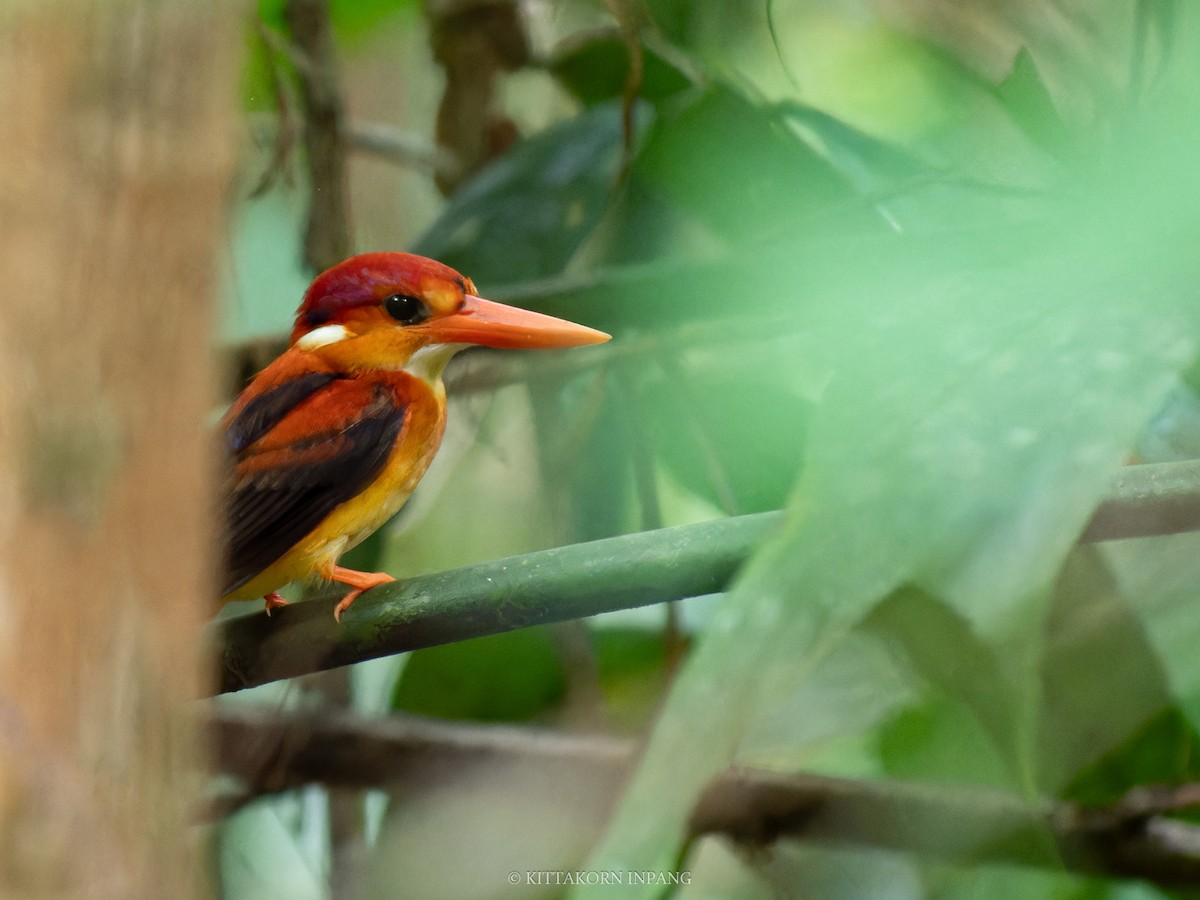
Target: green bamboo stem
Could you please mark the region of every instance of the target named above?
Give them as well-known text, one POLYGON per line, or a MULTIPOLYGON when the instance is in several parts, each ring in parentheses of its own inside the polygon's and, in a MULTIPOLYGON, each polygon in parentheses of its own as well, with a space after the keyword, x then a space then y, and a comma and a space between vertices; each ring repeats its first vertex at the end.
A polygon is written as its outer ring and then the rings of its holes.
MULTIPOLYGON (((359 598, 338 625, 331 614, 334 599, 293 604, 273 612, 230 619, 218 625, 217 643, 222 649, 218 691, 228 692, 392 654, 522 628, 724 591, 739 566, 783 521, 784 512, 770 512, 633 534, 527 554, 414 578, 376 588, 359 598)), ((1086 542, 1200 530, 1200 460, 1124 467, 1080 538, 1086 542)))
POLYGON ((374 589, 356 600, 339 625, 332 617, 332 601, 296 603, 273 612, 230 619, 219 626, 223 652, 219 691, 231 691, 387 655, 517 629, 723 591, 739 565, 783 520, 783 513, 773 512, 639 533, 527 554, 410 579, 374 589))

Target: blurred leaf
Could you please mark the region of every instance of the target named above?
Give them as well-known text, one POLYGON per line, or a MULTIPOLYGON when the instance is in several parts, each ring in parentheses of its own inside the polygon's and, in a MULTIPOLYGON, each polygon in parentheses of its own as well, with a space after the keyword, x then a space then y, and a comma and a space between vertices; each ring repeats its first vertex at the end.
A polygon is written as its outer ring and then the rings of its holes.
MULTIPOLYGON (((1120 746, 1154 719, 1161 717, 1171 702, 1165 674, 1138 618, 1123 597, 1096 547, 1079 548, 1069 556, 1058 583, 1046 623, 1047 639, 1042 667, 1043 695, 1039 728, 1040 784, 1044 792, 1055 796, 1086 767, 1120 746)), ((1113 786, 1111 800, 1132 786, 1133 782, 1113 786)), ((1168 752, 1176 753, 1182 744, 1176 739, 1168 752)), ((1118 762, 1109 771, 1114 775, 1118 762)))
POLYGON ((864 631, 856 631, 839 644, 815 666, 809 678, 798 681, 786 666, 762 671, 756 693, 756 712, 738 746, 736 763, 788 771, 820 771, 825 774, 850 778, 879 777, 887 772, 880 763, 876 731, 919 700, 920 683, 879 640, 864 631))
POLYGON ((827 158, 832 166, 852 183, 859 194, 893 230, 907 234, 928 233, 954 240, 969 228, 988 227, 1000 216, 1032 218, 1039 213, 1040 192, 1019 178, 1012 183, 972 169, 971 160, 943 159, 936 149, 914 149, 875 137, 823 111, 804 104, 786 103, 779 108, 781 118, 799 137, 827 158))
POLYGON ((972 709, 961 700, 940 692, 935 692, 926 702, 905 709, 879 731, 879 755, 889 776, 900 779, 1012 788, 1014 779, 1011 761, 1000 754, 1002 750, 980 720, 977 710, 972 709))
MULTIPOLYGON (((329 0, 330 19, 336 35, 341 38, 358 38, 368 33, 382 22, 401 11, 417 11, 420 7, 420 0, 329 0)), ((287 34, 283 12, 288 0, 258 0, 258 15, 265 24, 287 34)))
POLYGON ((661 632, 623 627, 607 627, 592 630, 591 634, 600 684, 604 694, 608 720, 618 731, 633 732, 641 729, 657 709, 667 683, 666 648, 661 632))
POLYGON ((632 515, 634 495, 634 479, 630 429, 634 427, 626 399, 601 371, 596 377, 574 379, 567 385, 548 378, 530 384, 541 464, 549 483, 563 486, 570 501, 568 509, 569 529, 561 542, 578 542, 606 537, 636 529, 632 515))
POLYGON ((798 226, 827 227, 835 223, 860 227, 880 225, 843 175, 836 171, 826 159, 780 125, 772 108, 751 102, 728 86, 718 85, 687 95, 664 107, 650 129, 637 164, 638 173, 664 191, 681 208, 713 232, 741 246, 779 237, 783 227, 793 236, 798 226))
MULTIPOLYGON (((692 798, 709 777, 732 758, 765 676, 805 679, 881 598, 907 582, 946 599, 981 638, 994 645, 1019 701, 1018 743, 1029 747, 1021 757, 1031 762, 1041 610, 1048 587, 1123 454, 1193 352, 1177 284, 1168 279, 1154 307, 1106 273, 1071 268, 1060 254, 1050 254, 1045 267, 1026 264, 1020 278, 977 283, 969 290, 953 279, 881 298, 877 294, 831 299, 808 324, 825 338, 837 367, 813 422, 808 460, 786 533, 751 560, 677 679, 642 766, 592 864, 596 869, 669 867, 692 798), (696 722, 703 720, 705 738, 697 741, 696 722)), ((882 282, 896 285, 896 273, 877 273, 882 282)), ((1028 761, 1022 781, 1032 783, 1028 761)))
POLYGON ((381 24, 399 13, 419 13, 422 5, 420 0, 330 0, 330 15, 335 34, 344 39, 357 39, 367 36, 381 24))
POLYGON ((1037 66, 1029 52, 1023 48, 1015 56, 1011 73, 998 85, 996 92, 1001 102, 1016 122, 1040 147, 1059 154, 1068 148, 1069 134, 1040 75, 1037 66))
POLYGON ((324 810, 320 805, 320 789, 312 788, 286 794, 243 809, 220 825, 219 871, 223 897, 232 900, 317 900, 326 896, 325 874, 328 863, 325 857, 324 810), (321 841, 314 846, 314 837, 321 841))
POLYGON ((1113 571, 1121 592, 1140 619, 1169 683, 1171 695, 1186 717, 1192 729, 1200 731, 1200 655, 1195 651, 1200 644, 1200 618, 1195 611, 1200 582, 1200 534, 1182 534, 1158 538, 1115 542, 1103 547, 1105 558, 1113 571))
POLYGON ((931 595, 908 585, 881 602, 863 622, 864 629, 900 655, 915 674, 929 683, 929 695, 925 702, 901 714, 882 733, 882 755, 890 773, 899 777, 948 779, 1011 787, 1018 785, 1021 757, 1018 745, 1018 697, 993 649, 974 632, 966 618, 931 595), (942 743, 948 729, 955 739, 942 743), (964 752, 964 742, 976 745, 974 749, 964 752))
POLYGON ((258 17, 262 22, 271 27, 286 33, 286 24, 283 13, 287 0, 258 0, 258 17))
POLYGON ((277 109, 277 101, 275 88, 276 67, 278 63, 254 29, 253 25, 249 25, 245 31, 246 52, 239 81, 240 96, 243 108, 250 112, 266 112, 275 113, 277 109))
POLYGON ((808 403, 785 386, 771 369, 739 377, 727 371, 679 371, 676 376, 647 384, 638 397, 639 415, 664 466, 688 489, 722 509, 732 500, 737 505, 729 512, 750 513, 783 507, 800 470, 803 457, 808 403))
POLYGON ((899 145, 874 137, 819 109, 800 103, 784 103, 779 108, 780 117, 854 183, 864 195, 872 195, 894 190, 897 186, 935 172, 930 165, 899 145))
POLYGON ((1036 898, 1040 900, 1160 900, 1169 895, 1149 885, 1136 882, 1123 882, 1097 878, 1083 878, 1072 874, 1007 866, 975 866, 969 867, 927 866, 928 900, 1012 900, 1016 898, 1036 898))
POLYGON ((645 0, 645 7, 656 29, 666 36, 674 45, 689 48, 706 48, 712 45, 730 47, 747 42, 753 47, 762 39, 763 13, 761 4, 741 2, 737 0, 717 0, 713 2, 696 3, 692 0, 645 0))
POLYGON ((1150 463, 1187 460, 1200 458, 1200 399, 1192 385, 1185 381, 1174 388, 1143 434, 1137 446, 1138 461, 1150 463))
MULTIPOLYGON (((619 32, 606 32, 588 35, 585 40, 578 41, 559 51, 550 62, 550 70, 561 83, 584 104, 590 106, 623 96, 630 64, 628 48, 619 32)), ((650 47, 643 46, 644 71, 639 98, 651 103, 657 103, 688 88, 693 83, 682 71, 650 47)))
POLYGON ((566 684, 565 675, 549 634, 543 629, 526 629, 417 651, 412 654, 397 683, 393 697, 393 708, 419 714, 455 719, 486 721, 525 721, 550 707, 563 696, 566 684))
MULTIPOLYGON (((902 854, 868 850, 859 848, 849 849, 782 842, 767 854, 749 860, 749 867, 758 877, 759 882, 772 887, 771 898, 792 897, 825 900, 925 900, 927 894, 917 866, 902 854)), ((713 896, 742 897, 743 893, 728 892, 713 896)), ((691 895, 685 892, 680 896, 685 899, 691 895)))
MULTIPOLYGON (((1122 744, 1109 752, 1093 765, 1084 770, 1065 788, 1064 796, 1087 805, 1104 806, 1113 804, 1133 788, 1140 785, 1179 784, 1200 778, 1200 739, 1181 713, 1175 709, 1166 709, 1150 715, 1140 726, 1128 732, 1122 744)), ((1102 699, 1103 695, 1093 688, 1080 697, 1102 699)))
POLYGON ((433 257, 469 274, 479 283, 511 283, 557 274, 597 222, 612 190, 620 160, 622 143, 619 105, 607 104, 592 109, 518 143, 456 191, 437 220, 412 246, 413 252, 433 257))

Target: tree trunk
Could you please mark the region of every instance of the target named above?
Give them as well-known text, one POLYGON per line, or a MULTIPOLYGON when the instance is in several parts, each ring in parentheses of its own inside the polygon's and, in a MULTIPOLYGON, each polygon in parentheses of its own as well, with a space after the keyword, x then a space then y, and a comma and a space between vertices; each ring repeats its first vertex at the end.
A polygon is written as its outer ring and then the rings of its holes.
POLYGON ((225 201, 230 178, 236 69, 229 53, 241 45, 236 19, 215 10, 228 5, 174 1, 15 2, 0 12, 0 305, 0 801, 0 896, 184 898, 201 893, 200 837, 189 832, 203 760, 189 701, 203 691, 201 623, 213 608, 212 530, 213 468, 205 423, 213 401, 210 338, 225 201))

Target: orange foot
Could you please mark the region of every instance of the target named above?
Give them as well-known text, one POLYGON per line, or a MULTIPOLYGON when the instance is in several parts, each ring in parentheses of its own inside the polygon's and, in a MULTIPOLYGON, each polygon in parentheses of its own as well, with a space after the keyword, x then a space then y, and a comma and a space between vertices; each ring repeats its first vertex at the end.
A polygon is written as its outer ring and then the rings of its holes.
POLYGON ((272 592, 264 595, 265 607, 265 611, 269 617, 272 610, 289 604, 289 601, 276 592, 272 592))
POLYGON ((342 615, 362 593, 370 589, 396 580, 385 573, 367 573, 341 567, 335 565, 330 573, 326 576, 329 580, 349 585, 354 589, 343 596, 334 609, 334 619, 340 623, 342 615))

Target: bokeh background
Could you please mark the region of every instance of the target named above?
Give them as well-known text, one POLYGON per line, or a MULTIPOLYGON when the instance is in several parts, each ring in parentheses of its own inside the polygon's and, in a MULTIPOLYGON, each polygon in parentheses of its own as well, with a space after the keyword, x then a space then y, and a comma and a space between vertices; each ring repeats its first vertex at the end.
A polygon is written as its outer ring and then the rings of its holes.
MULTIPOLYGON (((229 173, 214 244, 212 340, 219 390, 208 420, 280 347, 311 275, 352 252, 402 248, 438 258, 472 277, 483 296, 573 319, 613 334, 606 346, 548 355, 470 350, 449 370, 450 425, 442 451, 408 507, 346 564, 408 577, 595 539, 776 511, 749 561, 720 593, 453 643, 218 697, 194 712, 215 724, 214 762, 183 829, 209 877, 204 892, 230 900, 411 897, 1082 898, 1125 900, 1191 896, 1200 883, 1197 734, 1200 716, 1200 545, 1189 527, 1150 523, 1147 537, 1096 541, 1087 524, 1124 472, 1174 473, 1161 502, 1186 514, 1198 492, 1200 291, 1200 13, 1184 0, 708 0, 264 0, 194 24, 221 48, 229 173), (343 729, 329 741, 315 721, 343 729)), ((261 614, 249 603, 221 615, 261 614)))
MULTIPOLYGON (((543 778, 519 759, 457 768, 446 777, 367 797, 364 842, 369 892, 400 883, 419 896, 557 896, 563 889, 504 885, 508 870, 670 871, 698 788, 730 760, 774 770, 1003 789, 1029 802, 1049 797, 1110 804, 1135 784, 1191 777, 1195 678, 1182 605, 1195 587, 1189 536, 1070 549, 1118 463, 1190 457, 1195 402, 1186 378, 1194 335, 1196 21, 1180 3, 595 2, 330 5, 349 129, 391 128, 426 154, 401 164, 350 150, 349 195, 356 249, 411 247, 470 273, 485 295, 582 320, 616 335, 604 350, 546 364, 470 354, 451 377, 461 382, 448 444, 412 506, 369 552, 384 570, 407 574, 666 525, 789 507, 783 532, 726 595, 424 650, 354 673, 350 693, 357 708, 650 740, 635 777, 617 793, 605 768, 543 778)), ((1001 865, 963 868, 898 853, 815 849, 801 844, 738 854, 719 839, 699 840, 685 862, 696 877, 680 896, 1150 896, 1156 889, 1001 865)), ((337 850, 320 787, 242 810, 221 828, 221 872, 229 896, 323 896, 337 850)), ((304 179, 283 166, 268 192, 236 204, 228 338, 275 334, 309 273, 296 251, 303 229, 304 179)), ((275 139, 284 123, 267 84, 290 74, 277 48, 252 36, 243 90, 264 136, 275 139)), ((263 5, 258 27, 285 34, 277 5, 263 5)), ((277 160, 267 139, 252 177, 277 160)))

